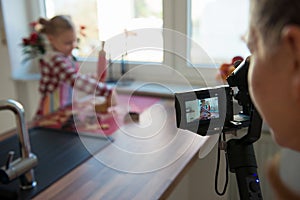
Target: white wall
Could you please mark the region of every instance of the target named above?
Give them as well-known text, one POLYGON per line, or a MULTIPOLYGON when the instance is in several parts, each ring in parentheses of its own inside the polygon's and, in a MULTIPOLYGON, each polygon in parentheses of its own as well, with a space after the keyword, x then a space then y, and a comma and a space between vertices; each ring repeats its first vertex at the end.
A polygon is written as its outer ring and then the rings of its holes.
POLYGON ((12 70, 12 73, 15 74, 17 70, 17 68, 22 68, 20 67, 21 65, 22 49, 20 45, 24 36, 25 33, 28 33, 28 20, 26 10, 26 1, 13 0, 7 1, 2 1, 4 0, 1 1, 2 5, 2 9, 5 28, 6 36, 7 40, 8 50, 10 57, 9 57, 12 70))
MULTIPOLYGON (((0 99, 6 99, 10 98, 12 99, 16 99, 16 92, 14 82, 11 77, 11 72, 10 63, 8 59, 8 53, 7 48, 1 41, 0 46, 0 61, 1 59, 0 68, 0 99)), ((15 124, 13 116, 11 112, 7 111, 1 111, 0 114, 0 133, 12 128, 15 124)))
MULTIPOLYGON (((27 120, 31 119, 36 109, 38 100, 37 87, 38 86, 37 81, 32 81, 22 80, 29 70, 30 63, 24 64, 22 62, 22 49, 20 45, 23 37, 25 37, 29 32, 29 23, 37 18, 40 14, 38 9, 41 5, 39 0, 1 0, 1 13, 0 17, 1 25, 1 40, 6 38, 7 44, 0 43, 0 48, 0 99, 6 99, 11 98, 20 102, 24 106, 25 112, 25 116, 27 120), (36 10, 36 12, 28 12, 29 9, 36 10)), ((2 111, 0 114, 0 134, 14 127, 15 125, 14 118, 10 111, 2 111)))
MULTIPOLYGON (((202 159, 198 159, 176 187, 167 200, 203 200, 225 200, 230 199, 228 195, 229 190, 222 196, 217 195, 214 189, 214 182, 216 165, 217 157, 217 144, 213 149, 207 156, 202 159)), ((225 162, 223 158, 221 158, 219 181, 219 192, 223 189, 225 165, 225 162)))
MULTIPOLYGON (((4 22, 2 13, 2 9, 0 7, 0 26, 2 30, 1 31, 0 40, 1 38, 0 45, 0 61, 1 59, 0 66, 0 99, 6 99, 10 98, 15 99, 16 97, 16 92, 14 82, 11 77, 11 65, 10 63, 8 49, 6 43, 6 37, 3 27, 4 29, 4 22)), ((13 114, 9 111, 1 111, 0 114, 0 133, 1 133, 14 127, 15 125, 13 114)))

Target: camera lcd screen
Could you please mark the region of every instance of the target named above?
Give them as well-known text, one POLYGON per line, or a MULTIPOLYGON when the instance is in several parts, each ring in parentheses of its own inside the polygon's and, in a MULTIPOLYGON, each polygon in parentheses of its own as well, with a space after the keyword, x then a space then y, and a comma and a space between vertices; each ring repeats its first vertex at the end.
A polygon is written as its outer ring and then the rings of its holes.
POLYGON ((218 119, 220 116, 219 110, 218 97, 212 97, 210 98, 198 99, 190 101, 186 101, 185 103, 186 111, 186 117, 187 123, 192 123, 196 120, 197 121, 214 119, 218 119))
POLYGON ((221 130, 225 122, 229 120, 232 115, 232 102, 230 93, 231 89, 226 86, 220 87, 208 88, 196 90, 180 93, 176 93, 175 97, 176 119, 178 128, 186 129, 203 135, 209 134, 213 132, 221 130))

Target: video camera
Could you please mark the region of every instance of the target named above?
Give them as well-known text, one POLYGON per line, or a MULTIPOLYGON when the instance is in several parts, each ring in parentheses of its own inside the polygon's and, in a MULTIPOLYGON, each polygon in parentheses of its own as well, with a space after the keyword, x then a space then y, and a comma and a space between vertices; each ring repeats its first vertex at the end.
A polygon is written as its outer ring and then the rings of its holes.
POLYGON ((203 136, 223 132, 240 129, 244 127, 248 127, 250 122, 250 117, 252 105, 248 90, 247 75, 250 61, 249 57, 243 61, 238 61, 234 63, 236 68, 232 74, 227 79, 229 85, 224 85, 199 89, 175 94, 175 102, 176 118, 177 128, 186 129, 199 134, 203 136), (234 114, 233 107, 233 102, 235 98, 238 102, 238 104, 242 106, 242 110, 238 114, 234 114), (238 91, 236 94, 234 88, 237 87, 238 91))
MULTIPOLYGON (((233 72, 227 79, 228 85, 224 85, 210 88, 206 88, 175 94, 175 104, 177 128, 186 129, 201 135, 220 134, 219 140, 218 159, 222 148, 225 152, 227 165, 232 173, 236 174, 240 197, 241 200, 250 200, 254 199, 261 200, 262 198, 257 170, 257 166, 253 144, 260 137, 262 124, 262 120, 251 100, 249 93, 247 80, 250 57, 246 59, 233 64, 236 68, 233 72), (226 141, 225 134, 242 128, 248 127, 247 134, 240 138, 236 138, 226 141), (233 101, 235 98, 242 107, 241 111, 234 116, 233 107, 233 101), (223 133, 223 141, 221 141, 221 133, 223 133)), ((225 194, 228 178, 223 191, 221 194, 216 188, 216 192, 220 195, 225 194)))

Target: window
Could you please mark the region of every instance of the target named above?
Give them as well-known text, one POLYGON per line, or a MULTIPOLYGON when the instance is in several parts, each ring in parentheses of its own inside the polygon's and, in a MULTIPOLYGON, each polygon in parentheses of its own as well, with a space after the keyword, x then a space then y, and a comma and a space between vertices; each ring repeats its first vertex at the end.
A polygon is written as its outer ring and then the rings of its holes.
MULTIPOLYGON (((216 68, 221 62, 227 62, 234 56, 239 55, 244 56, 249 55, 248 49, 241 38, 247 31, 248 17, 248 1, 229 0, 117 0, 35 0, 29 4, 12 5, 10 0, 2 5, 9 4, 5 13, 14 13, 17 7, 20 11, 14 17, 15 21, 24 26, 9 26, 5 29, 12 34, 8 34, 8 45, 12 52, 18 48, 17 54, 12 54, 13 74, 22 74, 24 68, 21 64, 22 54, 20 47, 15 41, 20 41, 28 30, 28 24, 42 16, 50 18, 58 14, 70 14, 78 29, 81 24, 86 27, 85 31, 86 37, 80 36, 80 54, 85 62, 93 68, 102 39, 106 41, 105 46, 107 52, 118 67, 122 55, 127 53, 128 67, 131 69, 142 63, 145 67, 137 73, 134 77, 156 77, 162 79, 173 78, 171 70, 162 71, 163 65, 178 70, 190 80, 199 83, 199 73, 194 73, 201 71, 203 77, 210 78, 211 81, 215 80, 216 68), (159 31, 148 36, 137 32, 143 28, 163 28, 178 33, 188 39, 178 42, 178 34, 173 37, 163 37, 159 31), (128 48, 142 42, 155 43, 156 48, 128 48), (206 61, 207 56, 198 50, 203 48, 216 64, 212 63, 212 68, 206 61), (110 39, 114 40, 119 51, 114 52, 110 39), (24 31, 16 32, 13 27, 21 27, 24 31), (189 67, 193 65, 199 68, 189 67)), ((11 19, 10 14, 5 19, 11 19)), ((11 25, 11 21, 5 23, 11 25)))
MULTIPOLYGON (((249 1, 233 0, 190 0, 189 11, 190 9, 190 22, 188 28, 188 33, 192 40, 203 48, 214 61, 218 63, 229 61, 235 56, 239 55, 244 57, 250 54, 242 38, 247 32, 249 9, 249 1)), ((189 54, 192 63, 200 65, 201 61, 197 55, 196 49, 194 45, 190 45, 189 54)))
MULTIPOLYGON (((160 48, 156 49, 130 49, 130 44, 143 43, 145 36, 138 35, 135 30, 146 28, 163 28, 163 19, 173 23, 170 28, 176 31, 186 32, 188 37, 192 39, 187 41, 187 56, 189 61, 195 66, 206 66, 201 56, 199 56, 199 47, 205 51, 214 62, 219 63, 229 61, 235 56, 240 55, 245 57, 250 54, 242 38, 247 32, 249 1, 231 0, 188 0, 186 1, 174 0, 164 5, 170 5, 175 7, 163 6, 163 0, 91 0, 87 1, 77 0, 45 0, 47 18, 50 18, 57 14, 66 14, 71 15, 74 22, 79 26, 84 25, 86 28, 85 32, 87 36, 85 37, 80 36, 80 48, 79 55, 86 57, 95 57, 97 53, 94 48, 100 48, 101 41, 107 41, 116 40, 119 42, 118 47, 123 53, 127 55, 127 60, 132 61, 163 62, 163 51, 157 49, 163 49, 163 40, 162 35, 158 33, 151 35, 151 40, 159 44, 160 48), (185 27, 188 31, 176 30, 177 27, 185 27), (166 17, 163 16, 163 9, 170 14, 166 17), (176 16, 172 11, 175 8, 176 16), (188 20, 177 20, 186 18, 188 20), (167 19, 172 17, 177 19, 167 19), (187 7, 187 11, 183 10, 187 7), (189 16, 182 16, 185 14, 189 16)), ((122 55, 112 53, 115 47, 111 47, 110 44, 106 44, 106 49, 109 55, 115 60, 120 60, 122 55)))
MULTIPOLYGON (((87 1, 79 0, 45 0, 46 14, 48 19, 55 15, 62 14, 70 15, 78 28, 82 26, 86 27, 84 31, 86 35, 85 37, 79 34, 80 41, 79 46, 79 55, 85 57, 96 57, 102 41, 106 41, 105 46, 107 53, 111 56, 113 60, 120 60, 123 54, 127 56, 126 60, 136 61, 163 62, 163 51, 159 51, 154 49, 145 49, 141 48, 135 49, 130 49, 130 45, 136 46, 134 45, 141 43, 144 38, 135 29, 154 28, 162 28, 163 24, 162 20, 163 18, 162 0, 91 0, 87 1), (111 44, 118 41, 117 47, 111 44), (122 51, 122 55, 120 55, 120 48, 122 51), (112 49, 114 48, 118 48, 118 50, 112 49)), ((163 41, 161 33, 152 35, 152 40, 158 41, 160 47, 163 48, 163 41)))

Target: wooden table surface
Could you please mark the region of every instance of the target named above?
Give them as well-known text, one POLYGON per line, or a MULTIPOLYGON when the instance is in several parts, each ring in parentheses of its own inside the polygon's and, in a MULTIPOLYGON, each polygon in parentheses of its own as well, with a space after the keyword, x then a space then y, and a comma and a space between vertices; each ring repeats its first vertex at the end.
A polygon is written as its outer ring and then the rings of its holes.
POLYGON ((114 141, 91 158, 76 168, 36 196, 34 200, 55 199, 114 199, 128 200, 137 199, 166 199, 191 165, 198 157, 199 150, 204 151, 208 150, 214 145, 207 145, 207 143, 216 143, 216 137, 202 137, 188 131, 181 130, 176 128, 175 117, 174 104, 173 100, 167 99, 163 99, 140 115, 140 119, 139 123, 130 123, 123 126, 116 132, 112 135, 114 141))

